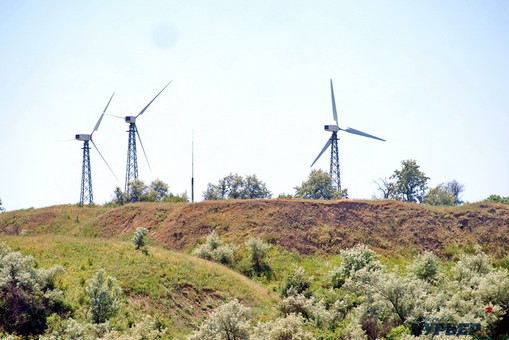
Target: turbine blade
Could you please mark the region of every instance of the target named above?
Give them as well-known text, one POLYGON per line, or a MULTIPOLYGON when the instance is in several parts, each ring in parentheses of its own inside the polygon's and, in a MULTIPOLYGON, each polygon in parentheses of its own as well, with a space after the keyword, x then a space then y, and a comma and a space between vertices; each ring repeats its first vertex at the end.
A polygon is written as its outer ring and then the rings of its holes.
POLYGON ((115 91, 110 98, 107 104, 95 126, 91 134, 91 135, 96 131, 97 131, 99 127, 105 113, 115 93, 115 91))
POLYGON ((314 161, 311 165, 311 168, 321 156, 327 149, 330 145, 331 143, 331 139, 329 139, 326 143, 324 147, 314 161))
POLYGON ((97 147, 93 140, 91 140, 92 143, 99 154, 112 173, 118 182, 118 178, 117 177, 110 166, 109 165, 106 160, 101 153, 97 147))
POLYGON ((103 114, 105 113, 113 97, 115 93, 114 91, 112 95, 110 98, 110 99, 107 104, 103 112, 103 114))
POLYGON ((143 109, 136 117, 136 118, 145 112, 145 111, 152 103, 165 89, 172 81, 170 81, 154 98, 149 102, 145 108, 143 108, 143 109))
POLYGON ((347 129, 342 129, 343 131, 354 134, 370 138, 382 141, 386 142, 385 141, 385 140, 381 138, 371 135, 355 129, 351 128, 345 128, 347 129))
POLYGON ((332 104, 333 114, 334 122, 335 120, 337 126, 338 124, 339 126, 337 113, 335 99, 333 88, 333 86, 332 79, 330 79, 331 93, 332 104))
POLYGON ((124 116, 120 116, 111 114, 106 114, 107 116, 111 116, 116 118, 125 119, 125 117, 124 116))
POLYGON ((141 147, 148 165, 151 172, 152 172, 150 164, 147 156, 139 133, 137 127, 136 128, 136 133, 140 142, 141 147))
POLYGON ((93 130, 91 134, 91 135, 96 131, 97 131, 102 120, 104 115, 104 113, 102 113, 93 130))

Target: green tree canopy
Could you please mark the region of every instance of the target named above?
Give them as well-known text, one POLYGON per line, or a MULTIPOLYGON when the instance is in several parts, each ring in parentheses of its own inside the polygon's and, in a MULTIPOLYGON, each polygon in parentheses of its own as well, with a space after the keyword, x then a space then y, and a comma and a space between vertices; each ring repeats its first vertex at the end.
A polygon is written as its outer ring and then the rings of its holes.
POLYGON ((424 199, 427 188, 427 181, 430 179, 420 169, 415 160, 405 160, 401 162, 402 166, 401 170, 395 170, 391 178, 395 180, 392 198, 393 198, 407 202, 417 202, 422 203, 424 199))
POLYGON ((509 197, 505 197, 498 195, 492 194, 494 195, 490 195, 485 201, 492 202, 496 203, 509 204, 509 197))
POLYGON ((340 192, 335 188, 333 184, 332 179, 329 174, 319 168, 318 170, 312 170, 307 180, 303 182, 301 186, 294 187, 296 191, 295 196, 297 198, 330 200, 343 198, 347 198, 347 189, 343 190, 340 192))
POLYGON ((187 192, 180 195, 175 195, 170 192, 168 184, 159 179, 153 180, 148 187, 142 180, 137 179, 130 182, 129 191, 128 193, 124 192, 118 187, 115 189, 113 203, 122 205, 128 202, 188 202, 187 192))
POLYGON ((463 189, 463 185, 454 180, 447 183, 443 183, 434 188, 430 189, 426 195, 423 202, 432 205, 458 205, 463 203, 459 196, 463 189))
POLYGON ((231 174, 219 180, 217 184, 208 183, 207 189, 203 194, 205 200, 234 199, 258 199, 271 198, 271 192, 266 188, 265 183, 259 180, 256 175, 248 175, 245 179, 241 176, 237 174, 231 174))

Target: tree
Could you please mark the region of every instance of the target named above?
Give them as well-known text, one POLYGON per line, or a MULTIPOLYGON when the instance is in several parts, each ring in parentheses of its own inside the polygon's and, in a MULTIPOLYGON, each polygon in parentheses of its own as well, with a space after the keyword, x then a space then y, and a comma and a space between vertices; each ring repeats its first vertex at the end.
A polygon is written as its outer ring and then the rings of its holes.
POLYGON ((5 209, 2 205, 2 201, 0 198, 0 213, 6 212, 5 211, 5 209))
POLYGON ((437 206, 442 205, 450 206, 454 205, 455 199, 454 194, 448 192, 444 185, 440 183, 440 185, 436 187, 429 190, 424 199, 424 203, 437 206))
POLYGON ((127 199, 126 194, 122 191, 120 187, 116 187, 114 191, 114 195, 115 197, 113 201, 113 203, 120 205, 122 205, 126 203, 127 199))
POLYGON ((395 184, 388 179, 386 178, 379 178, 378 182, 375 179, 374 183, 378 186, 378 191, 380 191, 382 195, 381 199, 388 199, 393 198, 395 190, 395 184))
POLYGON ((509 204, 509 197, 503 197, 499 195, 493 195, 495 194, 491 195, 485 200, 485 201, 489 202, 505 204, 509 204))
POLYGON ((143 181, 142 181, 138 179, 129 182, 129 192, 126 193, 128 202, 135 202, 142 201, 146 196, 148 192, 148 188, 143 181))
POLYGON ((169 191, 169 187, 168 184, 159 179, 153 180, 148 187, 142 180, 137 179, 130 182, 129 191, 128 193, 124 192, 118 187, 114 191, 114 197, 112 203, 122 205, 128 202, 188 202, 189 200, 185 192, 181 195, 175 195, 169 191))
POLYGON ((446 190, 448 192, 454 195, 455 200, 454 201, 454 205, 458 205, 463 204, 463 201, 459 198, 460 194, 464 191, 464 185, 461 184, 455 180, 452 181, 445 184, 446 190))
POLYGON ((343 190, 340 192, 335 188, 333 184, 332 179, 329 174, 320 169, 318 170, 312 170, 307 180, 300 186, 295 187, 296 192, 295 195, 296 198, 313 199, 330 200, 343 198, 347 198, 347 189, 343 190))
POLYGON ((259 180, 255 174, 251 175, 247 175, 245 179, 244 184, 243 196, 248 199, 267 198, 271 198, 271 192, 266 188, 264 183, 259 180))
POLYGON ((121 289, 118 285, 115 278, 109 276, 105 278, 105 273, 104 269, 100 269, 97 273, 96 276, 87 281, 87 285, 85 288, 85 294, 89 297, 91 306, 90 305, 92 320, 95 323, 103 323, 116 314, 120 306, 121 289))
POLYGON ((427 182, 429 179, 420 169, 415 160, 405 160, 401 162, 402 166, 402 170, 395 170, 393 175, 390 178, 395 180, 393 198, 401 200, 405 202, 417 202, 422 203, 427 189, 427 182))
POLYGON ((258 199, 271 198, 271 192, 266 188, 265 183, 259 180, 256 175, 246 176, 245 180, 242 176, 235 174, 231 174, 219 180, 217 184, 208 183, 207 189, 204 193, 204 199, 207 200, 232 199, 258 199))
POLYGON ((147 194, 147 199, 150 201, 161 201, 168 197, 170 193, 169 192, 169 187, 166 183, 159 179, 155 179, 157 180, 152 181, 149 188, 149 192, 147 194))
POLYGON ((459 196, 464 190, 464 186, 455 180, 451 181, 452 182, 443 183, 432 189, 427 193, 424 199, 424 203, 432 205, 459 205, 463 203, 459 196))

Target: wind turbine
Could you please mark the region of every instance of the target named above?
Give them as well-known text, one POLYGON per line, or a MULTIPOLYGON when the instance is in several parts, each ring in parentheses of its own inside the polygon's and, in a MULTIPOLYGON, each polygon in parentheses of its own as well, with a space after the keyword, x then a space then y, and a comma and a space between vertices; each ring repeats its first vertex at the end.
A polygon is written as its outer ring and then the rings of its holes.
POLYGON ((130 182, 134 180, 138 179, 138 164, 137 159, 136 136, 137 136, 139 140, 141 147, 150 170, 151 170, 150 164, 141 140, 141 138, 136 125, 136 120, 139 116, 143 114, 152 103, 166 88, 171 82, 171 80, 136 116, 124 116, 126 117, 114 116, 118 118, 123 118, 128 125, 129 123, 128 138, 127 165, 126 166, 125 193, 129 193, 130 182))
POLYGON ((98 130, 99 127, 105 113, 115 93, 113 93, 104 110, 100 116, 91 134, 76 134, 75 139, 79 141, 83 141, 83 153, 82 174, 81 183, 80 204, 84 204, 86 200, 91 204, 93 204, 93 195, 91 174, 90 157, 90 149, 89 142, 91 142, 114 176, 117 178, 113 171, 101 153, 92 139, 93 133, 98 130))
POLYGON ((343 129, 339 127, 336 107, 334 94, 333 87, 332 78, 330 81, 333 117, 336 125, 325 125, 324 128, 327 132, 328 131, 333 133, 326 143, 324 147, 311 165, 311 168, 325 151, 332 145, 331 151, 330 170, 330 175, 334 184, 336 185, 338 190, 341 191, 340 170, 339 158, 338 143, 339 139, 337 135, 338 131, 343 131, 354 134, 383 141, 386 141, 380 138, 363 132, 352 128, 343 129))

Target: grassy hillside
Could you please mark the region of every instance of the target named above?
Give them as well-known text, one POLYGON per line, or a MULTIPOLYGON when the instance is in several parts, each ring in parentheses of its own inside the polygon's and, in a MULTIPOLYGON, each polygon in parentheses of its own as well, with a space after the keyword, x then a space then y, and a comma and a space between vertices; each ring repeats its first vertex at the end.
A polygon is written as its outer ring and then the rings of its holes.
MULTIPOLYGON (((475 244, 480 244, 487 253, 499 258, 495 264, 502 268, 508 268, 509 220, 509 206, 484 202, 456 207, 434 207, 390 201, 360 201, 344 200, 331 202, 295 200, 227 200, 196 203, 139 203, 122 206, 84 206, 67 205, 0 213, 0 239, 12 248, 34 256, 38 266, 46 268, 58 264, 64 266, 66 273, 57 284, 65 290, 65 298, 72 311, 72 317, 85 323, 90 317, 84 290, 87 281, 101 268, 119 281, 125 296, 121 311, 111 322, 116 329, 125 330, 142 319, 147 314, 160 316, 173 337, 181 339, 198 327, 210 311, 228 301, 237 299, 244 305, 252 307, 255 320, 271 320, 282 313, 276 309, 282 300, 276 296, 282 283, 295 273, 297 266, 302 267, 311 281, 310 294, 327 302, 330 314, 335 300, 349 301, 343 291, 330 291, 330 271, 344 260, 338 252, 362 242, 382 256, 377 257, 386 268, 404 276, 415 255, 430 249, 447 260, 440 265, 444 275, 453 275, 448 271, 464 252, 473 253, 475 244), (233 271, 223 266, 188 255, 193 248, 202 242, 214 229, 224 240, 240 246, 233 271), (265 259, 270 267, 270 274, 247 278, 239 273, 249 273, 250 264, 244 244, 252 235, 274 244, 265 259), (136 251, 130 239, 138 227, 149 228, 149 255, 136 251)), ((343 320, 331 323, 328 330, 309 322, 305 325, 320 339, 335 339, 341 333, 344 339, 352 313, 343 320)), ((361 300, 352 300, 347 309, 351 313, 361 300)), ((399 323, 388 320, 387 331, 399 323)))
POLYGON ((140 320, 143 314, 160 315, 168 326, 172 335, 181 338, 199 325, 210 310, 233 298, 239 299, 243 304, 254 307, 255 313, 262 317, 273 313, 274 306, 278 299, 264 288, 235 272, 220 265, 183 254, 172 252, 156 247, 149 247, 149 255, 144 255, 139 251, 134 250, 132 243, 94 238, 47 235, 37 236, 3 236, 0 240, 5 242, 14 250, 18 250, 27 255, 33 255, 38 266, 46 268, 58 264, 63 265, 67 273, 61 278, 60 285, 66 292, 66 300, 76 310, 74 317, 78 319, 85 319, 87 310, 83 308, 83 292, 85 281, 94 275, 99 268, 104 268, 107 274, 116 278, 124 292, 125 300, 119 315, 113 320, 113 324, 119 327, 125 327, 140 320))

